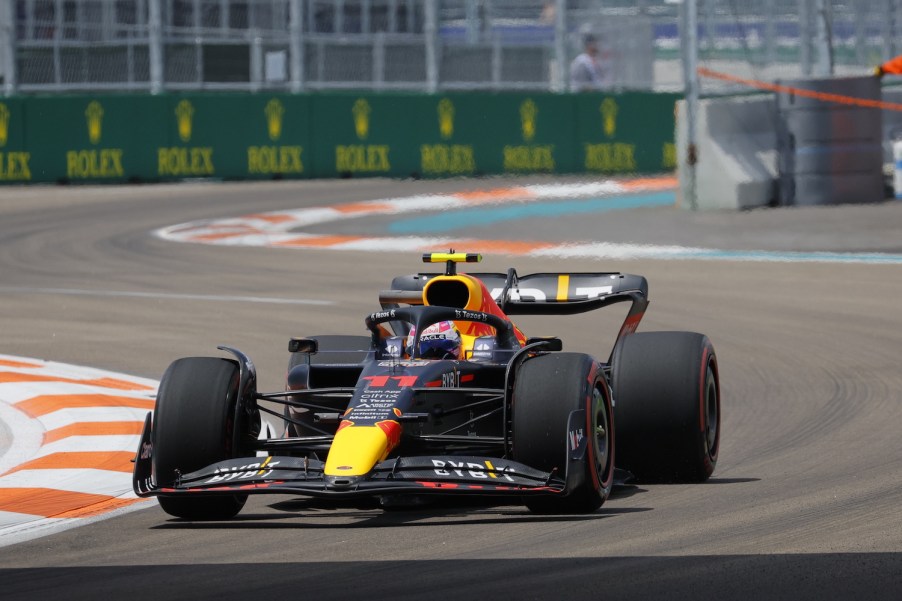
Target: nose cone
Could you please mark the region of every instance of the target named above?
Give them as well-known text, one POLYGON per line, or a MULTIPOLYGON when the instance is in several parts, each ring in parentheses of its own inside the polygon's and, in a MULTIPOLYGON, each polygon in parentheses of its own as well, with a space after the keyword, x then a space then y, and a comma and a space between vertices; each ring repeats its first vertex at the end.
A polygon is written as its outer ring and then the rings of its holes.
POLYGON ((368 426, 359 426, 346 422, 340 427, 335 436, 325 464, 324 473, 327 479, 353 480, 355 476, 363 476, 369 473, 378 462, 383 461, 398 442, 400 435, 400 425, 393 421, 387 421, 368 426))

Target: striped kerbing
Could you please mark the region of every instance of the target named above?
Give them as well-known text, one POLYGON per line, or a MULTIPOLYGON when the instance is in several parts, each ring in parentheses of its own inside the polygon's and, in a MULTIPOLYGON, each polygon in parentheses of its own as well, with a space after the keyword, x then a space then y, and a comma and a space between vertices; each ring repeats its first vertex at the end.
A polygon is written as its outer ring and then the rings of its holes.
POLYGON ((0 355, 0 417, 11 434, 10 448, 0 457, 0 546, 70 527, 145 501, 137 498, 131 490, 132 463, 145 416, 153 408, 157 382, 151 380, 58 363, 0 355))

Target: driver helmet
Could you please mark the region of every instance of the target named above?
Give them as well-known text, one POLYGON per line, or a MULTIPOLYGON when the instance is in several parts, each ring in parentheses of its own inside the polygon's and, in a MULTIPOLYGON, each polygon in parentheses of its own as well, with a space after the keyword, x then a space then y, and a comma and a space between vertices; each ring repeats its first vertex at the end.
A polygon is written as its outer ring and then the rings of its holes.
MULTIPOLYGON (((452 321, 440 321, 425 328, 420 336, 419 357, 425 359, 460 359, 461 341, 460 333, 452 321)), ((416 331, 414 327, 410 332, 407 341, 408 352, 412 355, 413 345, 416 338, 416 331)))

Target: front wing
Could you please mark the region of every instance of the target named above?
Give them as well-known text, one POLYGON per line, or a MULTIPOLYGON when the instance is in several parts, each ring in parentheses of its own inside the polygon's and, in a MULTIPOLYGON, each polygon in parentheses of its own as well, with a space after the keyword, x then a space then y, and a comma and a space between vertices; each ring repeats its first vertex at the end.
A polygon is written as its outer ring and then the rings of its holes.
POLYGON ((469 456, 432 456, 400 457, 380 462, 366 477, 341 479, 324 475, 324 462, 301 457, 279 456, 253 457, 225 460, 190 473, 180 475, 175 482, 157 483, 152 473, 152 450, 149 424, 146 424, 134 469, 133 488, 139 497, 163 495, 167 496, 196 493, 223 494, 249 493, 300 494, 317 497, 341 498, 395 494, 466 494, 489 495, 565 494, 565 474, 548 473, 506 459, 469 456))

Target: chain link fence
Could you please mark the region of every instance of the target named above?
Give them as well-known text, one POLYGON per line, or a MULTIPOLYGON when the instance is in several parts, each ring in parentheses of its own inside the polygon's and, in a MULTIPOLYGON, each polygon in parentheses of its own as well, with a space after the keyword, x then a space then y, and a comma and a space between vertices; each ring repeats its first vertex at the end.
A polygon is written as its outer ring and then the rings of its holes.
MULTIPOLYGON (((569 89, 569 69, 588 33, 598 38, 599 59, 607 71, 603 86, 612 90, 682 90, 683 82, 680 51, 686 35, 680 26, 681 0, 1 0, 0 5, 0 69, 6 93, 108 90, 282 90, 297 91, 339 89, 436 91, 461 89, 563 91, 569 89)), ((766 80, 803 77, 828 67, 835 73, 862 73, 902 51, 902 1, 892 0, 697 0, 699 65, 743 77, 766 80)), ((702 93, 728 92, 736 85, 704 79, 702 93)))

